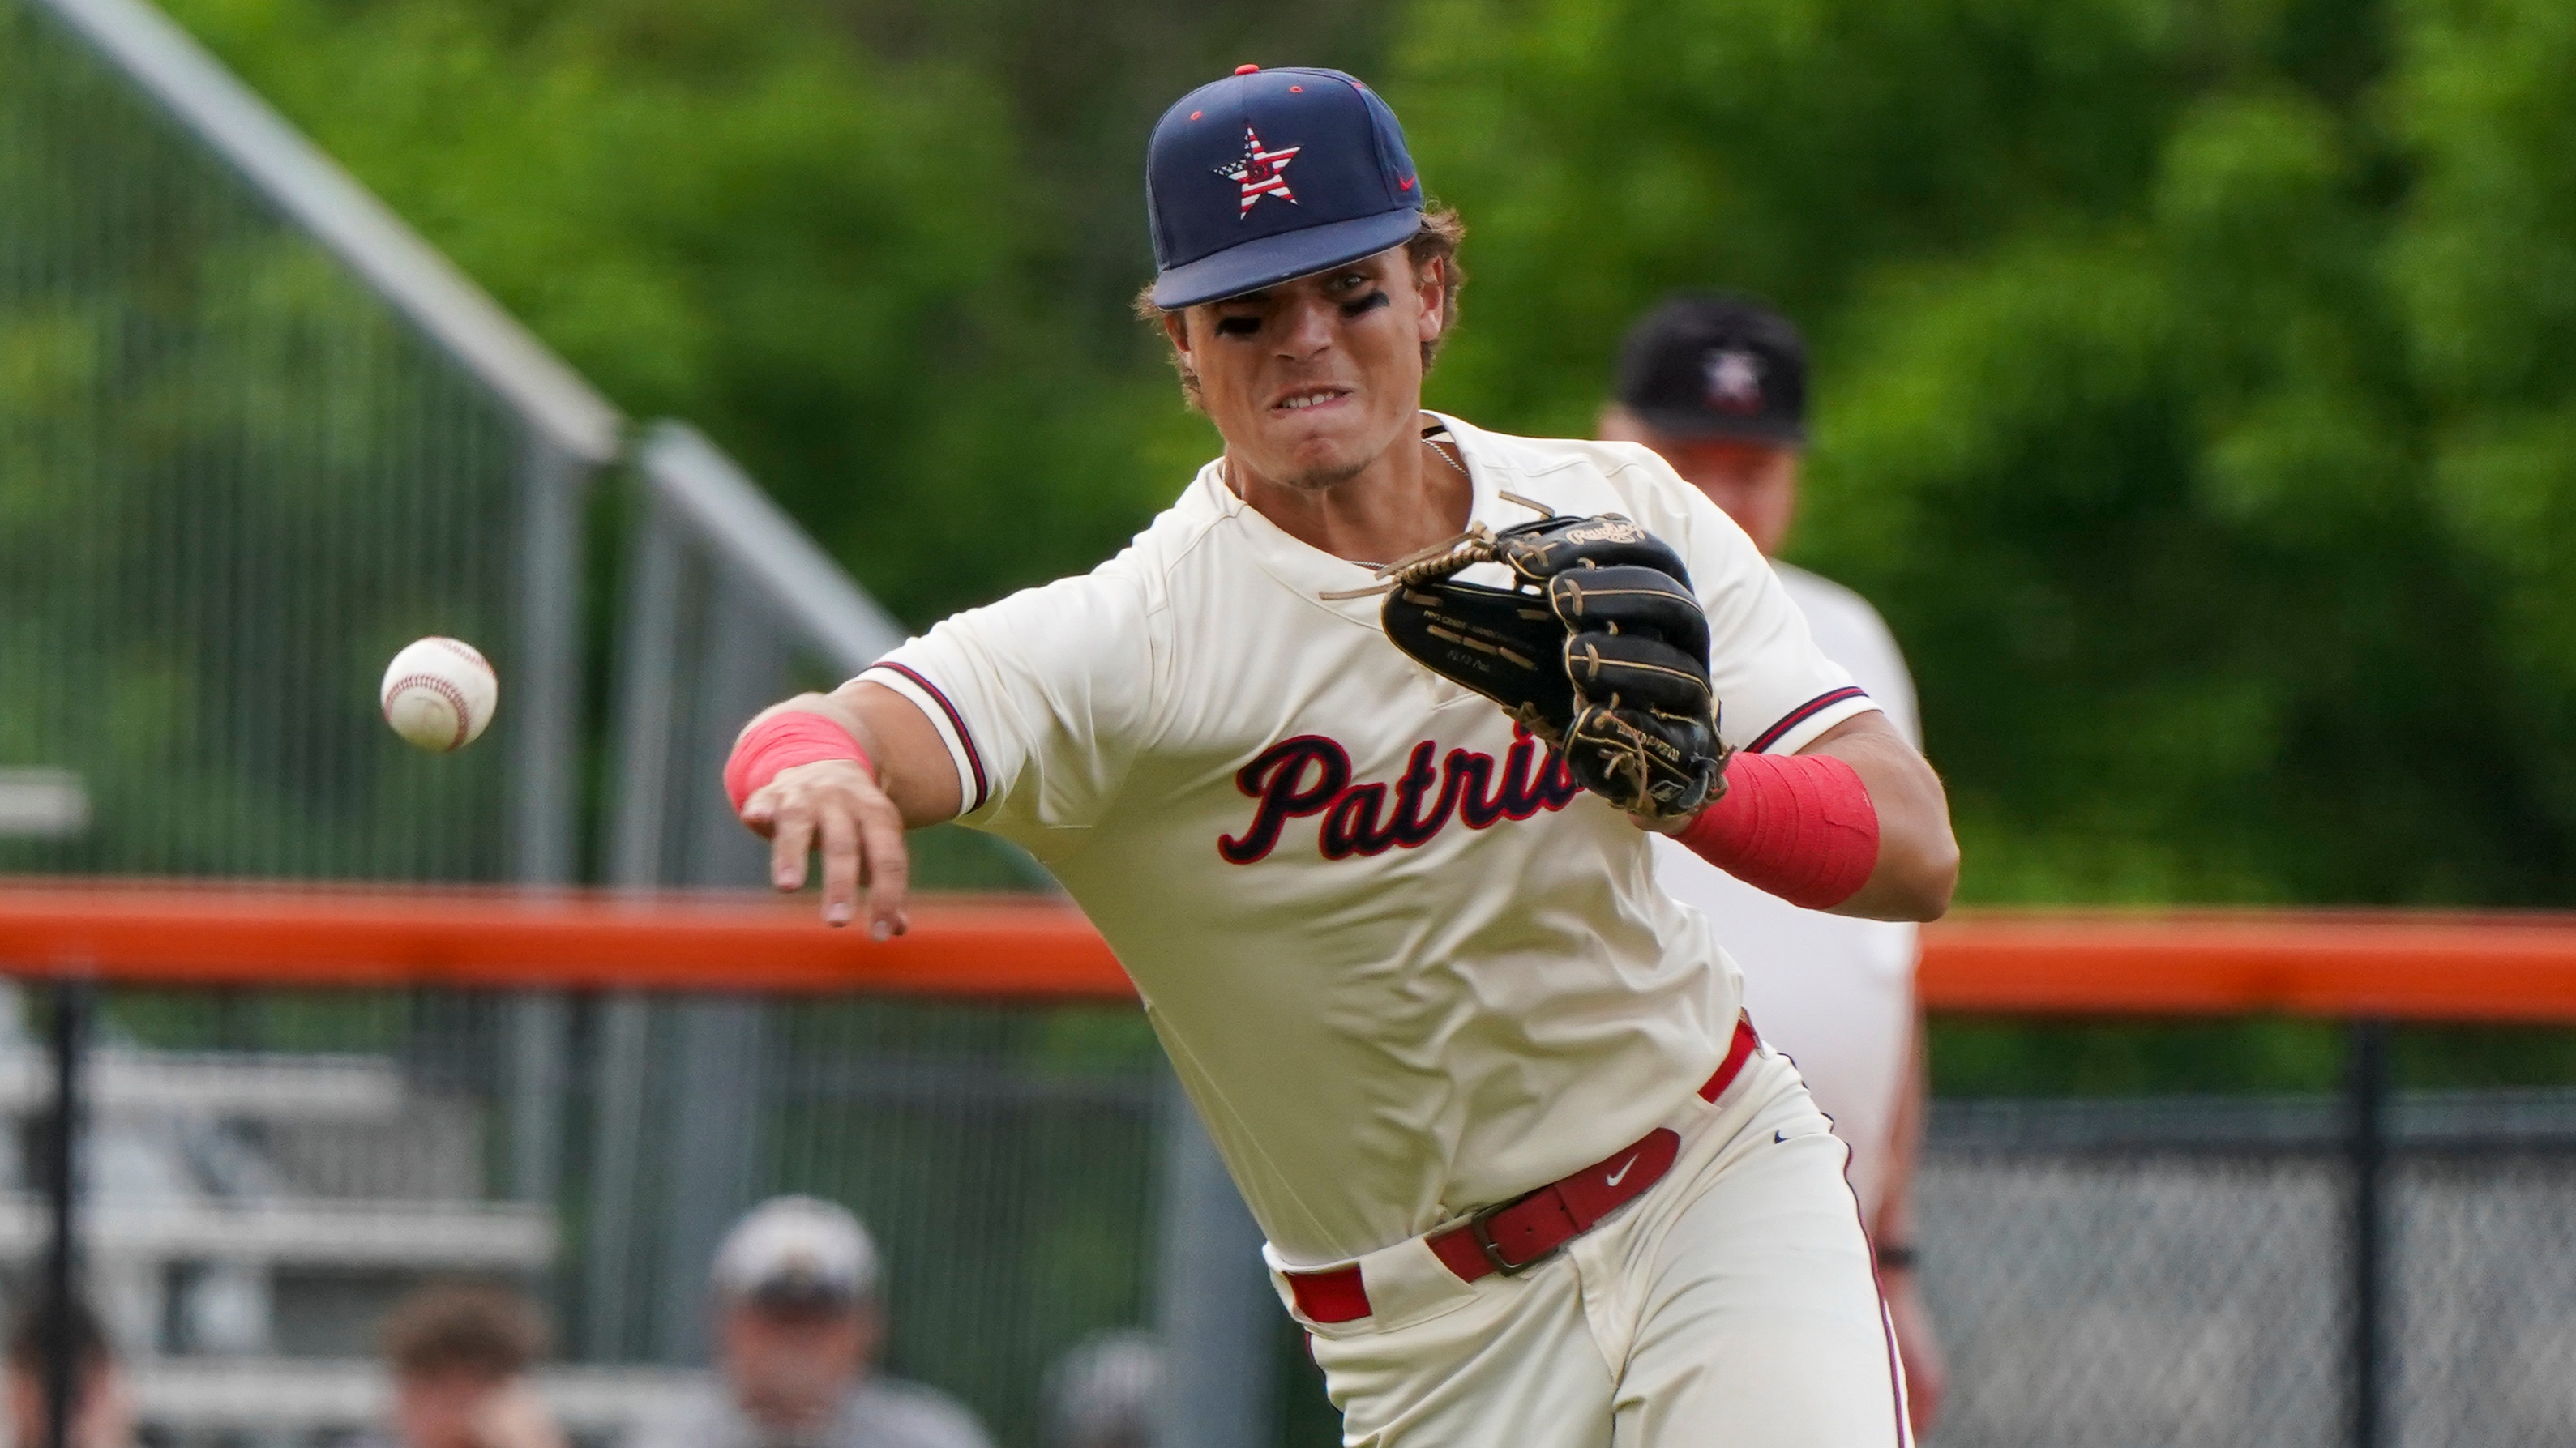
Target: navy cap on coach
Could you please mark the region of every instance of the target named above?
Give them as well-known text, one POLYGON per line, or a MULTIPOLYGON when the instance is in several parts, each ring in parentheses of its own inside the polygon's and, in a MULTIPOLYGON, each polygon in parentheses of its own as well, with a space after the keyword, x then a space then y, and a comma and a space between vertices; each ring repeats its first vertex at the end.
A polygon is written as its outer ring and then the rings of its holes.
POLYGON ((1339 71, 1309 68, 1265 70, 1247 66, 1225 79, 1198 88, 1170 107, 1153 130, 1147 161, 1148 210, 1157 267, 1153 301, 1164 309, 1177 309, 1240 294, 1375 254, 1410 239, 1421 226, 1423 195, 1398 122, 1386 103, 1355 78, 1339 71))
POLYGON ((1729 293, 1685 292, 1667 298, 1632 327, 1623 343, 1617 395, 1623 405, 1659 431, 1675 437, 1730 439, 1790 446, 1803 444, 1807 361, 1804 342, 1795 325, 1776 310, 1752 298, 1729 293))

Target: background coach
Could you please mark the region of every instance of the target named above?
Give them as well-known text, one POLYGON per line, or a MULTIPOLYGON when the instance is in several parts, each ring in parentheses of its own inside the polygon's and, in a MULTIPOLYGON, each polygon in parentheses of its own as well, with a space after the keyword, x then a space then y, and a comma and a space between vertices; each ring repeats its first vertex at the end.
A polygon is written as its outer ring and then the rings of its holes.
MULTIPOLYGON (((1743 973, 1746 1008, 1765 1037, 1795 1060, 1815 1099, 1853 1150, 1849 1175, 1873 1239, 1906 1373, 1914 1430, 1927 1432, 1937 1413, 1946 1375, 1914 1273, 1910 1189, 1925 1105, 1920 1023, 1913 988, 1918 926, 1808 911, 1741 882, 1668 839, 1657 840, 1658 876, 1670 894, 1710 915, 1743 973)), ((1817 647, 1851 673, 1910 745, 1922 746, 1911 676, 1890 630, 1869 603, 1848 588, 1776 559, 1794 519, 1805 434, 1806 356, 1802 337, 1787 317, 1752 299, 1715 292, 1668 297, 1634 326, 1623 344, 1616 401, 1603 410, 1602 436, 1648 444, 1746 530, 1807 618, 1817 647)))

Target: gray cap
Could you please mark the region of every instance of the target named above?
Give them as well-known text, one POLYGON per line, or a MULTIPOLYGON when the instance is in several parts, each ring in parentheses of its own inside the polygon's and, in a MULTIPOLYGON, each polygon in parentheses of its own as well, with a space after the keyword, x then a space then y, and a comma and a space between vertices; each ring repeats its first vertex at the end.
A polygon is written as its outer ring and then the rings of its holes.
POLYGON ((1157 1435, 1163 1373, 1163 1354, 1156 1337, 1140 1331, 1122 1330, 1094 1334, 1066 1352, 1047 1372, 1044 1388, 1045 1445, 1049 1448, 1152 1448, 1157 1435))
POLYGON ((715 1254, 710 1283, 719 1300, 755 1300, 767 1305, 821 1307, 852 1305, 875 1296, 882 1271, 875 1243, 855 1216, 842 1206, 810 1196, 792 1195, 771 1199, 750 1211, 734 1225, 715 1254))

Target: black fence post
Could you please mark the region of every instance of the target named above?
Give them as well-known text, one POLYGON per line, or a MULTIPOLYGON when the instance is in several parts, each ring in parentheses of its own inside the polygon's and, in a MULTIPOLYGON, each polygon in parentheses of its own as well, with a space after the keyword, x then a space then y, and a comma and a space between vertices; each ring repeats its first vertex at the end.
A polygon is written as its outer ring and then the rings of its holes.
POLYGON ((2389 1078, 2387 1022, 2367 1018, 2351 1023, 2348 1036, 2349 1153, 2352 1176, 2350 1258, 2352 1317, 2352 1358, 2351 1441, 2354 1448, 2380 1448, 2385 1440, 2387 1273, 2388 1224, 2386 1202, 2389 1078))
POLYGON ((46 1335, 46 1448, 68 1448, 81 1362, 73 1333, 75 1264, 77 1249, 77 1140, 81 1119, 81 1083, 90 989, 86 982, 64 979, 53 986, 53 1054, 55 1097, 52 1131, 48 1142, 50 1233, 46 1263, 46 1309, 51 1317, 46 1335))

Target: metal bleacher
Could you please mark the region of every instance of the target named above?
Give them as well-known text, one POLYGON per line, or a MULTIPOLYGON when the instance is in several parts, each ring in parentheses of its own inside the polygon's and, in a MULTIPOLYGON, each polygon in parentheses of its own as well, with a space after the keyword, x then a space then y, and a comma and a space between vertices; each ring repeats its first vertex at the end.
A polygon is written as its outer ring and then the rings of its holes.
MULTIPOLYGON (((380 1367, 349 1352, 367 1342, 372 1317, 409 1283, 442 1275, 534 1281, 558 1256, 558 1222, 549 1204, 489 1200, 480 1192, 482 1142, 470 1105, 420 1091, 393 1058, 348 1054, 181 1052, 110 1046, 92 1056, 87 1151, 91 1207, 84 1223, 88 1282, 128 1355, 139 1417, 179 1440, 305 1441, 361 1427, 380 1417, 387 1389, 380 1367)), ((543 1386, 572 1430, 606 1438, 687 1388, 691 1374, 645 1367, 552 1371, 543 1386)), ((18 1027, 14 988, 0 1014, 0 1118, 32 1123, 52 1108, 49 1061, 18 1027)), ((0 1174, 0 1270, 22 1274, 49 1241, 45 1205, 13 1151, 0 1174)))

